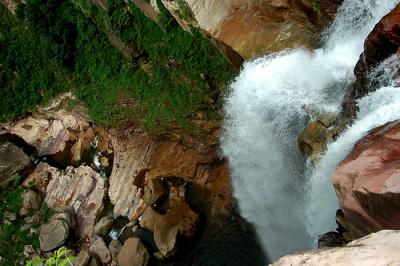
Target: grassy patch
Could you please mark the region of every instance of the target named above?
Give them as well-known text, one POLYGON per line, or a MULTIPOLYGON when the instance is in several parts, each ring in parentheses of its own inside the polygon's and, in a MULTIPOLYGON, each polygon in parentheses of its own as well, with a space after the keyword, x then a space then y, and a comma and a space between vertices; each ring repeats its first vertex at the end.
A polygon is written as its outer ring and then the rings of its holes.
POLYGON ((23 23, 16 20, 8 11, 4 6, 0 4, 0 97, 2 100, 0 107, 0 122, 4 122, 18 115, 23 115, 32 110, 38 104, 51 97, 56 93, 65 89, 67 85, 64 79, 64 74, 53 57, 49 56, 44 42, 36 37, 35 34, 25 27, 23 23))
POLYGON ((0 51, 1 71, 1 81, 7 88, 1 96, 11 100, 1 107, 0 114, 4 120, 31 111, 32 107, 58 92, 68 89, 73 89, 78 98, 84 101, 92 118, 98 123, 111 126, 130 121, 144 121, 148 130, 165 130, 176 124, 188 130, 192 127, 190 121, 198 110, 211 110, 210 103, 214 103, 227 82, 234 76, 235 72, 215 47, 196 30, 189 33, 182 29, 159 2, 161 13, 158 25, 148 18, 134 4, 121 0, 107 1, 107 11, 98 10, 89 0, 27 0, 26 5, 19 8, 18 14, 24 21, 17 22, 2 10, 0 47, 7 47, 0 51), (125 45, 136 48, 141 57, 131 60, 125 59, 112 45, 104 32, 113 32, 125 45))

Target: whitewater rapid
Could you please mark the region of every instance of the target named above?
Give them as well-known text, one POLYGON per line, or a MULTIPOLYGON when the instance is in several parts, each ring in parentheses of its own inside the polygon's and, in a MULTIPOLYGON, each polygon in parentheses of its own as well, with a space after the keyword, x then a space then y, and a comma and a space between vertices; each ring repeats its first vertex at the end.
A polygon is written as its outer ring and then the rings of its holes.
POLYGON ((307 169, 306 163, 298 148, 297 138, 311 118, 305 110, 312 110, 319 113, 339 113, 344 92, 348 84, 354 80, 353 69, 363 49, 364 40, 375 24, 399 2, 399 0, 376 1, 372 0, 345 0, 331 28, 326 34, 323 47, 314 51, 302 49, 284 51, 245 63, 241 72, 231 86, 231 92, 225 102, 225 134, 222 139, 223 154, 229 159, 235 196, 239 201, 241 213, 246 219, 255 224, 261 241, 270 258, 275 259, 283 255, 313 247, 317 236, 335 228, 334 217, 338 204, 330 180, 331 173, 338 161, 342 160, 356 140, 371 128, 398 116, 395 110, 390 115, 384 106, 390 106, 390 111, 398 97, 394 87, 386 87, 368 96, 359 102, 361 109, 355 124, 344 133, 336 142, 331 144, 316 169, 307 169), (382 99, 381 90, 391 95, 388 99, 382 99))

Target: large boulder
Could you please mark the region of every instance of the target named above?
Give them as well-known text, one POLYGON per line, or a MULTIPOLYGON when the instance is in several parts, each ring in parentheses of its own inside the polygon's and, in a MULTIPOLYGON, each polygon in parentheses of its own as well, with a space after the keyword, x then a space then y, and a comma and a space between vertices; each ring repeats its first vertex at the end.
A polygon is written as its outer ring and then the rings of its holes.
POLYGON ((0 185, 8 182, 14 178, 18 174, 22 172, 30 166, 31 162, 30 158, 19 148, 15 145, 9 142, 0 143, 0 185))
POLYGON ((68 238, 70 234, 70 228, 68 224, 64 220, 58 219, 52 219, 51 221, 41 226, 39 232, 40 249, 46 252, 51 251, 63 245, 68 238))
POLYGON ((298 142, 300 150, 305 156, 309 157, 314 164, 317 164, 320 156, 325 149, 327 145, 332 139, 335 129, 332 127, 336 121, 336 115, 327 113, 325 114, 318 114, 314 112, 309 110, 305 110, 313 117, 301 134, 299 135, 298 142))
MULTIPOLYGON (((29 145, 35 148, 38 157, 48 157, 52 161, 63 167, 70 165, 79 165, 87 156, 96 140, 102 138, 101 145, 103 147, 104 143, 108 144, 108 139, 101 127, 92 125, 83 107, 78 104, 71 110, 66 110, 62 108, 65 101, 75 100, 71 93, 66 93, 55 98, 45 107, 38 108, 36 112, 29 116, 23 119, 5 124, 4 129, 5 132, 22 139, 29 145)), ((106 151, 98 150, 103 153, 106 151)))
POLYGON ((94 226, 98 215, 103 208, 103 200, 106 194, 106 183, 104 178, 103 178, 91 168, 87 166, 81 166, 77 168, 69 167, 64 171, 57 171, 52 177, 46 188, 46 193, 45 202, 52 210, 62 210, 66 207, 72 207, 76 217, 77 223, 77 235, 79 239, 87 243, 93 233, 94 226))
POLYGON ((139 238, 136 238, 132 237, 125 241, 125 242, 117 257, 118 263, 121 266, 146 266, 148 263, 150 257, 146 248, 142 243, 139 238))
POLYGON ((314 34, 320 29, 319 25, 326 23, 332 16, 335 12, 341 1, 299 1, 277 0, 270 1, 264 0, 253 0, 249 1, 239 0, 224 0, 216 1, 208 0, 202 1, 192 0, 174 1, 162 0, 163 4, 184 28, 189 28, 189 25, 194 25, 205 31, 208 35, 230 47, 245 59, 248 59, 268 53, 276 52, 285 49, 301 46, 310 47, 313 42, 314 34))
POLYGON ((397 121, 372 130, 367 136, 357 142, 350 154, 339 164, 333 176, 333 183, 346 221, 347 229, 353 238, 357 238, 382 229, 400 229, 400 122, 397 121))
POLYGON ((295 266, 305 265, 312 266, 334 265, 341 266, 352 265, 375 266, 381 266, 398 265, 400 260, 400 231, 394 231, 384 230, 354 241, 343 247, 321 249, 308 251, 301 253, 286 256, 271 265, 276 266, 284 266, 288 265, 295 266))
MULTIPOLYGON (((56 111, 49 111, 44 114, 38 113, 18 121, 4 126, 8 132, 25 140, 25 142, 37 149, 38 156, 53 155, 59 155, 65 151, 66 149, 77 152, 77 148, 71 149, 71 142, 80 146, 79 152, 90 148, 90 141, 94 139, 94 134, 86 118, 76 113, 71 113, 64 110, 58 110, 56 111), (81 132, 85 133, 82 136, 81 132), (84 132, 88 130, 90 132, 84 132)), ((78 154, 73 155, 78 157, 78 154)))
POLYGON ((119 130, 112 130, 111 139, 114 150, 114 158, 112 172, 110 178, 109 197, 114 206, 114 216, 126 216, 131 219, 137 219, 143 211, 146 204, 153 204, 167 195, 161 179, 167 177, 175 177, 190 181, 194 184, 192 189, 196 194, 196 199, 209 207, 206 211, 217 215, 229 213, 233 205, 229 175, 228 164, 221 162, 216 145, 207 145, 196 143, 192 145, 185 145, 180 141, 164 137, 151 135, 139 131, 119 130))
POLYGON ((357 109, 356 100, 377 89, 369 79, 368 73, 381 62, 397 52, 400 46, 400 3, 388 14, 381 19, 376 25, 365 41, 364 47, 364 51, 361 55, 359 60, 354 70, 355 75, 357 80, 352 84, 349 87, 343 101, 343 109, 342 114, 344 117, 343 123, 346 123, 350 119, 355 116, 357 109))
POLYGON ((154 233, 154 237, 155 243, 161 254, 166 258, 168 258, 175 254, 177 247, 176 245, 178 236, 183 236, 188 238, 193 237, 196 231, 198 222, 198 215, 190 208, 186 202, 182 201, 179 205, 171 207, 165 215, 162 215, 155 211, 151 207, 147 208, 140 220, 140 225, 144 228, 154 233))

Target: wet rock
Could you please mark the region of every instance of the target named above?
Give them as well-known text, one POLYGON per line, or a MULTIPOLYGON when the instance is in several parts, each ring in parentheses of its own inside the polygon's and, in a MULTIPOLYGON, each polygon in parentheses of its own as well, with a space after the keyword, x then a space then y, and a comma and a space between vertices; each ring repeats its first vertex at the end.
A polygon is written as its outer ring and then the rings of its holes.
POLYGON ((53 219, 45 224, 41 226, 39 231, 40 249, 45 252, 51 251, 63 245, 69 236, 69 226, 65 221, 57 219, 53 219))
POLYGON ((112 240, 109 245, 109 249, 113 260, 116 261, 117 259, 117 257, 122 247, 122 243, 121 245, 120 241, 116 240, 112 240))
POLYGON ((326 148, 327 144, 331 141, 335 133, 335 129, 333 127, 337 119, 336 115, 327 113, 325 114, 321 114, 311 110, 304 108, 305 111, 311 115, 312 119, 300 135, 298 139, 298 142, 300 150, 304 155, 310 158, 314 165, 318 163, 319 158, 322 153, 326 148))
POLYGON ((99 238, 94 239, 93 238, 89 249, 91 253, 98 257, 103 265, 106 265, 111 262, 111 254, 102 238, 98 237, 99 238))
POLYGON ((354 72, 356 77, 356 81, 348 87, 346 94, 343 100, 343 109, 342 113, 343 119, 342 124, 348 123, 356 114, 357 110, 356 101, 371 92, 377 89, 368 78, 367 73, 381 62, 397 52, 400 46, 400 33, 399 29, 400 13, 400 5, 397 5, 392 11, 381 19, 379 23, 378 22, 367 38, 364 44, 364 51, 361 55, 359 60, 356 65, 354 72))
POLYGON ((111 230, 114 220, 112 217, 104 216, 106 217, 103 217, 98 221, 94 227, 94 234, 98 235, 103 237, 108 235, 111 230))
POLYGON ((118 264, 121 266, 146 266, 148 263, 150 257, 147 250, 143 244, 141 242, 139 238, 129 238, 124 244, 118 255, 118 264))
POLYGON ((400 172, 400 122, 397 121, 372 130, 366 137, 357 142, 350 154, 339 164, 333 176, 333 182, 346 223, 346 228, 354 239, 382 229, 400 229, 400 184, 399 180, 400 172))
POLYGON ((385 230, 377 233, 371 234, 363 238, 353 241, 344 247, 328 248, 317 250, 313 250, 283 257, 276 262, 272 264, 273 266, 294 265, 308 265, 312 266, 329 265, 336 265, 340 266, 351 265, 360 265, 373 266, 377 265, 382 266, 396 265, 400 260, 400 231, 395 231, 385 230))
POLYGON ((87 166, 81 166, 77 168, 69 167, 64 171, 60 171, 53 176, 46 189, 45 203, 53 210, 62 210, 66 207, 72 207, 77 221, 77 235, 79 239, 87 241, 92 235, 96 219, 103 207, 103 201, 106 191, 106 187, 105 180, 96 172, 91 168, 87 166))
POLYGON ((75 266, 85 266, 89 265, 90 257, 90 253, 86 250, 82 250, 77 256, 75 260, 72 261, 72 265, 75 266))
POLYGON ((25 190, 22 194, 22 209, 21 207, 20 214, 23 215, 27 215, 29 211, 38 211, 41 207, 41 195, 38 193, 31 190, 25 190))
POLYGON ((345 241, 340 233, 336 232, 329 232, 319 236, 318 241, 318 248, 330 247, 334 247, 343 246, 345 243, 345 241))
POLYGON ((30 158, 19 148, 13 144, 9 142, 0 143, 0 185, 8 182, 14 178, 14 177, 28 168, 31 164, 30 158))

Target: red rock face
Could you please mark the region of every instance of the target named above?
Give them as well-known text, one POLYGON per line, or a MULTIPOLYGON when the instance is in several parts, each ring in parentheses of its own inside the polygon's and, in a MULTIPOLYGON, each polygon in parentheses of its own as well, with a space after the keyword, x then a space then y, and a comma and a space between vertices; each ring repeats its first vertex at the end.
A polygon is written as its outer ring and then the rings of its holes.
POLYGON ((384 229, 400 229, 400 120, 375 129, 371 131, 368 135, 357 143, 351 153, 338 166, 333 176, 333 183, 348 225, 348 229, 352 237, 357 238, 384 229))
POLYGON ((348 88, 346 96, 344 97, 343 106, 345 116, 353 116, 356 112, 357 108, 355 104, 356 100, 377 89, 370 85, 366 75, 367 71, 376 66, 381 62, 397 52, 400 46, 400 4, 399 4, 377 24, 366 40, 364 46, 364 51, 359 60, 354 70, 357 81, 348 88))

